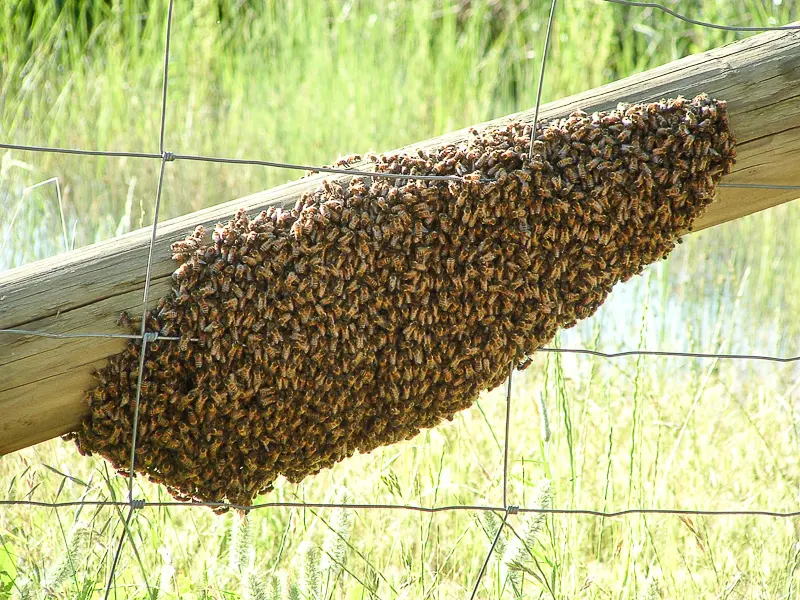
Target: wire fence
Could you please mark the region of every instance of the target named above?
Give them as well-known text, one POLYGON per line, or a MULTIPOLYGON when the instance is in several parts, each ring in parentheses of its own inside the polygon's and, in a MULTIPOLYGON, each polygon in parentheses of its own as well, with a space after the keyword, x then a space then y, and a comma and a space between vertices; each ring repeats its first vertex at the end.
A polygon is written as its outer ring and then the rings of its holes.
MULTIPOLYGON (((150 507, 189 508, 193 507, 228 508, 245 511, 275 508, 328 508, 414 511, 424 513, 436 513, 454 511, 488 511, 504 514, 476 579, 470 598, 475 597, 488 564, 510 515, 521 513, 535 513, 557 515, 579 515, 609 518, 638 515, 717 516, 760 516, 780 518, 800 517, 800 511, 683 509, 675 508, 630 508, 613 511, 527 507, 510 504, 508 500, 508 459, 511 430, 511 406, 514 364, 510 366, 507 382, 503 458, 502 505, 455 505, 427 507, 402 504, 372 504, 317 502, 268 502, 244 506, 220 502, 148 501, 134 497, 137 433, 143 375, 148 344, 158 340, 179 341, 178 336, 165 336, 145 331, 155 244, 166 163, 180 160, 257 166, 356 176, 437 181, 463 181, 461 176, 399 174, 279 162, 256 159, 241 159, 173 153, 165 149, 165 132, 168 90, 170 47, 173 18, 174 0, 170 0, 167 11, 158 153, 92 150, 0 143, 0 148, 28 152, 69 154, 73 155, 154 159, 160 161, 143 294, 141 330, 139 334, 97 333, 54 333, 23 329, 0 329, 0 334, 66 339, 79 338, 117 338, 141 341, 135 399, 127 501, 94 501, 88 500, 53 502, 29 500, 0 500, 0 506, 21 506, 55 508, 82 506, 105 506, 128 507, 123 529, 117 544, 105 591, 105 599, 109 596, 125 537, 131 535, 128 526, 135 511, 150 507)), ((541 347, 536 352, 588 355, 608 359, 636 356, 745 360, 791 363, 800 361, 800 355, 784 357, 766 355, 637 350, 606 352, 582 348, 561 348, 541 347)), ((603 0, 607 3, 659 10, 677 19, 696 26, 735 32, 800 31, 800 25, 787 25, 758 27, 721 25, 693 19, 658 3, 627 0, 603 0)), ((558 0, 551 0, 538 83, 531 138, 535 137, 549 51, 549 43, 558 0)), ((800 190, 800 185, 784 185, 765 183, 722 183, 718 187, 776 190, 800 190)))

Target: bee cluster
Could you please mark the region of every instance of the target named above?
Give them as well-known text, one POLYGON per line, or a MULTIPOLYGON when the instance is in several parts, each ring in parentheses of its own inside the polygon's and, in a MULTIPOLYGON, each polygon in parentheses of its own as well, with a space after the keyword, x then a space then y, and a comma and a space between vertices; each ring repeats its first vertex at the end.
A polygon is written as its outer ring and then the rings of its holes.
MULTIPOLYGON (((667 254, 714 197, 716 183, 732 166, 735 154, 724 103, 703 97, 624 106, 607 113, 576 113, 539 129, 530 153, 531 125, 519 123, 472 132, 468 142, 427 151, 374 157, 376 171, 399 174, 456 175, 459 180, 443 181, 359 177, 325 182, 289 210, 275 207, 250 218, 242 209, 228 223, 218 224, 209 243, 202 227, 173 246, 175 291, 147 315, 146 329, 181 341, 158 340, 148 345, 142 384, 135 465, 179 499, 249 504, 256 495, 269 491, 279 474, 295 483, 353 454, 410 438, 471 405, 481 391, 496 387, 561 328, 593 314, 614 286, 667 254)), ((140 346, 133 342, 98 373, 99 385, 86 394, 91 411, 81 430, 70 435, 83 453, 99 453, 124 473, 129 455, 140 346)))

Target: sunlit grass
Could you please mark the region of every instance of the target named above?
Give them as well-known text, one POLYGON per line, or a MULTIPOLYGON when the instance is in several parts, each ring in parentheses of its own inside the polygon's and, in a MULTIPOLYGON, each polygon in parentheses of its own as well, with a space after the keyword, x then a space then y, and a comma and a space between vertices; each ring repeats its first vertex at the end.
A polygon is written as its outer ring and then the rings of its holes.
MULTIPOLYGON (((340 2, 176 2, 166 138, 168 151, 321 163, 352 151, 383 150, 533 106, 548 2, 429 2, 412 3, 340 2)), ((632 507, 796 510, 800 479, 800 374, 796 365, 630 358, 616 360, 540 354, 525 373, 515 376, 510 449, 509 502, 527 507, 536 502, 544 478, 551 480, 552 506, 612 511, 632 507), (542 406, 548 411, 551 437, 545 442, 539 425, 542 406)), ((356 510, 346 536, 330 536, 346 519, 331 509, 265 509, 248 514, 249 545, 240 541, 238 515, 215 516, 207 509, 152 507, 135 513, 113 585, 112 598, 269 598, 276 581, 286 598, 294 588, 302 598, 467 598, 492 539, 486 520, 471 512, 428 514, 391 510, 356 510), (343 556, 341 570, 325 555, 343 556)), ((166 1, 122 0, 108 3, 40 2, 30 23, 21 16, 30 2, 0 8, 0 137, 3 141, 93 149, 157 151, 166 1)), ((798 207, 787 205, 688 237, 670 258, 616 290, 595 317, 558 336, 563 347, 634 348, 797 354, 800 296, 798 207)), ((767 598, 798 597, 798 520, 765 517, 583 516, 546 516, 517 577, 525 598, 767 598)), ((346 461, 298 486, 283 483, 262 501, 330 501, 347 491, 353 503, 501 505, 505 392, 496 389, 451 422, 407 442, 346 461)), ((11 232, 5 229, 27 186, 57 176, 63 189, 68 240, 82 246, 150 223, 158 164, 147 160, 71 157, 13 152, 4 155, 0 174, 0 223, 7 242, 0 266, 11 267, 60 252, 64 243, 55 191, 46 185, 27 194, 11 232)), ((126 508, 84 506, 59 509, 0 507, 0 597, 101 598, 126 508)), ((655 12, 580 0, 561 1, 544 90, 545 101, 594 86, 737 38, 736 34, 692 28, 655 12)), ((128 485, 103 462, 79 456, 72 445, 55 440, 0 459, 0 499, 125 500, 128 485)), ((170 217, 263 189, 298 176, 272 169, 179 163, 168 164, 163 214, 170 217)), ((747 24, 787 22, 797 18, 794 3, 708 1, 669 4, 687 14, 718 22, 747 24)), ((480 598, 515 597, 507 563, 499 551, 480 584, 480 598)), ((502 543, 509 547, 533 525, 516 514, 502 543)), ((164 491, 139 479, 136 497, 169 501, 164 491)))

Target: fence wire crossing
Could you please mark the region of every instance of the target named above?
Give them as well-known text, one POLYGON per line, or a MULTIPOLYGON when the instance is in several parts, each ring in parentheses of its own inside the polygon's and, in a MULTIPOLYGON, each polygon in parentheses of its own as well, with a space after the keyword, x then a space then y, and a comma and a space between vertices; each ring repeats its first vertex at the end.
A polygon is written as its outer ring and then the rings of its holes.
MULTIPOLYGON (((614 511, 586 509, 532 508, 510 504, 508 500, 508 470, 514 364, 510 365, 506 391, 506 406, 502 482, 502 505, 456 505, 428 507, 398 504, 373 504, 309 502, 268 502, 244 506, 220 502, 149 501, 135 498, 134 493, 138 420, 147 346, 156 340, 178 341, 179 337, 146 332, 146 318, 159 213, 166 163, 181 160, 259 166, 355 176, 442 181, 462 181, 461 176, 400 174, 252 159, 241 159, 173 153, 165 149, 165 140, 170 48, 174 0, 170 0, 167 13, 161 100, 161 114, 158 153, 92 150, 0 143, 0 148, 28 152, 69 154, 73 155, 154 159, 160 162, 144 285, 141 329, 139 334, 99 333, 56 333, 22 329, 0 329, 0 333, 61 339, 84 338, 118 338, 141 341, 136 389, 129 469, 128 496, 127 501, 92 501, 88 500, 53 502, 29 500, 0 500, 0 506, 20 505, 32 507, 56 508, 80 506, 101 506, 128 507, 114 555, 105 591, 105 599, 109 597, 125 538, 136 544, 128 528, 135 511, 148 507, 224 507, 247 512, 253 510, 275 508, 320 508, 398 510, 431 513, 454 511, 490 511, 504 515, 472 588, 471 598, 475 598, 492 555, 510 516, 519 513, 537 513, 555 515, 582 515, 608 518, 642 514, 690 516, 761 516, 781 518, 800 517, 800 511, 738 510, 714 510, 667 508, 630 508, 614 511)), ((674 357, 682 358, 750 360, 790 363, 800 361, 800 355, 785 357, 751 354, 732 354, 638 350, 606 352, 582 348, 557 348, 541 347, 536 352, 580 354, 610 359, 629 356, 674 357)), ((657 9, 679 20, 702 27, 735 32, 800 31, 800 25, 787 25, 758 27, 715 24, 691 18, 658 3, 627 0, 603 0, 609 3, 641 8, 657 9)), ((558 0, 551 1, 536 97, 532 132, 535 136, 548 57, 550 37, 558 0)), ((720 187, 785 190, 800 190, 800 185, 719 183, 720 187)))

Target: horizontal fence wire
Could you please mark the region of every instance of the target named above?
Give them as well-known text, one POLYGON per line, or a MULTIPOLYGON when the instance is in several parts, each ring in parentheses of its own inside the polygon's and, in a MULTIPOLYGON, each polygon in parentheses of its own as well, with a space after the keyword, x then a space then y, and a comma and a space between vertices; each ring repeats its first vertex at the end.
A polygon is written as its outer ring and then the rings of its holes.
MULTIPOLYGON (((776 511, 757 509, 692 509, 670 508, 627 508, 615 510, 573 509, 529 507, 511 505, 505 508, 499 505, 481 505, 459 504, 428 507, 404 504, 310 502, 270 502, 248 505, 230 504, 222 502, 212 502, 150 501, 139 499, 134 501, 135 509, 160 508, 192 508, 196 507, 223 508, 245 512, 269 509, 311 508, 322 509, 365 510, 391 510, 427 513, 460 512, 488 512, 503 513, 509 508, 514 512, 521 513, 588 516, 604 518, 616 518, 638 515, 662 515, 717 516, 759 516, 777 518, 800 518, 800 511, 776 511)), ((0 500, 0 506, 25 506, 43 508, 67 508, 80 506, 111 507, 129 507, 131 503, 127 501, 78 500, 66 501, 0 500)))
MULTIPOLYGON (((372 177, 379 178, 462 182, 466 178, 455 175, 432 175, 393 173, 342 168, 254 159, 242 159, 211 156, 174 154, 170 153, 163 154, 126 152, 98 151, 45 147, 0 143, 0 148, 43 153, 56 153, 112 157, 128 157, 164 160, 170 162, 177 160, 182 160, 239 165, 261 166, 275 168, 363 177, 372 177)), ((732 188, 787 190, 800 190, 800 184, 792 185, 765 183, 733 183, 719 182, 716 187, 732 188)), ((487 183, 495 180, 490 178, 480 178, 480 182, 487 183)))
MULTIPOLYGON (((262 166, 295 170, 363 177, 440 181, 464 181, 464 177, 453 175, 430 175, 393 173, 321 166, 253 159, 242 159, 197 155, 169 154, 167 159, 162 154, 100 151, 90 151, 74 149, 42 147, 0 143, 0 148, 35 152, 72 154, 98 156, 148 158, 170 161, 177 160, 183 160, 240 165, 262 166)), ((733 188, 764 189, 783 190, 800 190, 800 184, 794 185, 788 185, 765 183, 731 183, 719 182, 716 187, 733 188)), ((491 177, 478 180, 483 183, 494 181, 491 177)))
POLYGON ((605 352, 582 348, 565 348, 543 347, 536 350, 537 352, 588 355, 608 359, 636 356, 669 357, 680 358, 708 359, 765 361, 781 363, 790 363, 800 361, 800 356, 793 356, 783 357, 767 355, 747 354, 715 353, 667 351, 633 350, 614 352, 605 352))
POLYGON ((10 150, 14 150, 39 153, 50 153, 65 154, 87 156, 136 158, 157 159, 162 159, 160 154, 138 152, 122 151, 92 150, 54 147, 36 146, 5 143, 0 142, 0 148, 10 150))
MULTIPOLYGON (((773 355, 674 351, 659 351, 642 349, 607 352, 585 348, 570 348, 540 347, 534 352, 586 355, 608 359, 638 356, 667 357, 684 358, 729 360, 760 361, 787 363, 800 362, 800 355, 795 355, 783 357, 773 355)), ((22 329, 0 329, 0 334, 6 334, 61 339, 90 338, 101 338, 139 340, 147 338, 149 343, 162 340, 171 341, 180 341, 182 337, 161 335, 156 332, 148 332, 143 334, 85 333, 54 333, 22 329)), ((200 338, 188 338, 188 342, 202 342, 200 338)))
POLYGON ((763 26, 736 26, 717 24, 691 18, 675 11, 661 4, 653 2, 642 2, 631 0, 603 0, 609 3, 641 8, 654 8, 685 22, 706 28, 736 32, 757 32, 780 31, 796 31, 800 30, 800 25, 791 24, 787 25, 763 26))
MULTIPOLYGON (((135 543, 128 526, 135 511, 153 507, 194 507, 227 508, 244 511, 284 508, 331 508, 361 510, 396 510, 435 513, 453 511, 490 511, 504 515, 475 583, 471 598, 476 596, 484 573, 509 516, 518 513, 534 513, 611 518, 635 515, 759 516, 782 518, 800 517, 800 511, 782 511, 731 509, 630 508, 604 511, 589 509, 529 508, 508 504, 508 460, 513 364, 510 369, 507 387, 503 471, 503 505, 454 505, 427 507, 401 504, 377 504, 290 502, 271 502, 248 505, 235 505, 222 502, 176 501, 153 502, 134 498, 135 456, 139 406, 147 344, 159 340, 178 341, 180 336, 164 336, 144 330, 158 221, 158 213, 166 163, 178 160, 259 166, 352 176, 435 181, 464 181, 461 176, 400 174, 252 159, 242 159, 174 153, 165 150, 165 125, 167 106, 169 52, 174 0, 170 0, 167 15, 161 105, 161 122, 158 153, 92 150, 0 143, 0 148, 28 152, 67 154, 71 155, 154 159, 161 160, 145 278, 141 334, 95 333, 53 333, 15 328, 0 330, 0 334, 5 334, 62 339, 105 337, 138 340, 142 343, 134 413, 127 501, 94 501, 90 500, 51 502, 31 500, 0 500, 0 506, 22 506, 52 508, 83 506, 104 506, 129 507, 115 552, 105 591, 105 598, 109 597, 125 537, 135 543)), ((783 357, 763 355, 634 350, 615 352, 605 352, 581 348, 559 348, 541 347, 536 352, 587 355, 609 359, 631 356, 674 357, 681 358, 751 360, 785 363, 800 361, 800 356, 783 357)), ((711 23, 688 17, 658 3, 627 0, 603 0, 612 4, 659 10, 689 24, 714 29, 737 32, 788 31, 800 30, 800 25, 763 26, 733 26, 711 23)), ((536 131, 550 37, 557 0, 552 0, 537 91, 532 138, 536 131)), ((718 187, 755 189, 800 190, 800 186, 765 183, 722 183, 718 187)))
MULTIPOLYGON (((135 340, 142 340, 145 336, 141 334, 92 333, 55 333, 32 330, 20 329, 0 329, 0 334, 10 334, 24 336, 29 336, 60 339, 91 338, 107 338, 112 339, 117 338, 135 340)), ((177 341, 181 339, 179 336, 165 336, 155 333, 145 333, 151 341, 162 340, 177 341)), ((201 341, 197 338, 192 338, 191 341, 201 341)))

